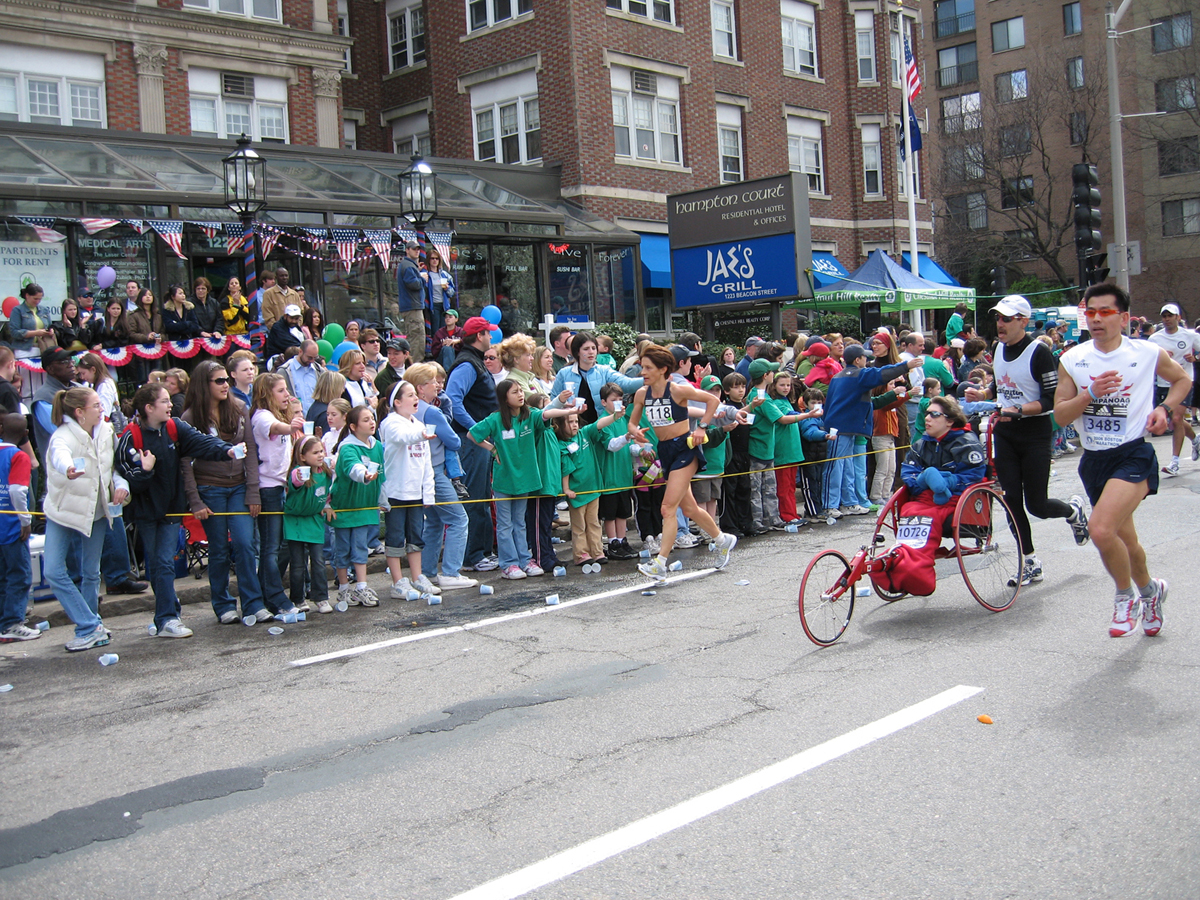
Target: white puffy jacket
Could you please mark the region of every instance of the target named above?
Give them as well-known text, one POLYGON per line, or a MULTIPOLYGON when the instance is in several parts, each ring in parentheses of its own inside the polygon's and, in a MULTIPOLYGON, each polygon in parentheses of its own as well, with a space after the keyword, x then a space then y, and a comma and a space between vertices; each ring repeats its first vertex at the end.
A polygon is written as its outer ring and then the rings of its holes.
POLYGON ((100 497, 106 520, 112 523, 108 508, 116 489, 128 489, 128 483, 113 471, 114 449, 114 436, 111 424, 102 421, 89 436, 75 420, 69 418, 51 436, 46 454, 48 485, 44 508, 47 517, 58 524, 90 537, 95 520, 97 498, 100 497), (85 459, 84 474, 72 481, 67 478, 66 472, 77 458, 85 459))
POLYGON ((435 503, 434 481, 430 447, 424 432, 424 424, 418 420, 411 420, 392 412, 385 417, 378 430, 378 436, 384 446, 384 480, 381 500, 421 500, 424 505, 435 503))

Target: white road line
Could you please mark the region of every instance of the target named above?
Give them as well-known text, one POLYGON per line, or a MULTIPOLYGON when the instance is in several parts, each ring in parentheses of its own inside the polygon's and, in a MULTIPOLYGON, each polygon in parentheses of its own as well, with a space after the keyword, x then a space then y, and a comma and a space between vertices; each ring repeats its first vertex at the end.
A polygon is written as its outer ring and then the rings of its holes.
POLYGON ((720 570, 712 567, 670 577, 659 583, 642 583, 562 602, 554 606, 546 605, 460 625, 422 631, 400 637, 291 661, 291 667, 301 667, 359 655, 411 642, 468 631, 552 612, 595 601, 653 588, 669 586, 712 574, 720 570))
POLYGON ((680 828, 925 719, 981 692, 983 688, 960 685, 805 751, 686 801, 458 895, 450 900, 511 900, 680 828))

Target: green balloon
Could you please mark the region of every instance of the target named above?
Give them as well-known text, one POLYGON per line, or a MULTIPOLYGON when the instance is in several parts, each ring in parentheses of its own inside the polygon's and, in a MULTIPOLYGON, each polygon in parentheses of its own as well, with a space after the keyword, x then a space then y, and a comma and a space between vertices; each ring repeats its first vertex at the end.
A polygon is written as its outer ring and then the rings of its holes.
POLYGON ((322 338, 326 341, 333 347, 342 342, 345 338, 345 331, 342 325, 335 323, 330 323, 323 329, 322 338))
POLYGON ((319 354, 322 359, 328 362, 332 356, 333 352, 333 347, 328 340, 320 339, 315 343, 317 343, 319 354))

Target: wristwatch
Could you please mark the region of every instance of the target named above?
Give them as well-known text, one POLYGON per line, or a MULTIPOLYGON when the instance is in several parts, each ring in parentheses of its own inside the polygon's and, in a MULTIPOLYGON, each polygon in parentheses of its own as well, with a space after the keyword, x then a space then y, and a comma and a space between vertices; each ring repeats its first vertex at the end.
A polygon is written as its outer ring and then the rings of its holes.
POLYGON ((1158 407, 1163 408, 1166 412, 1168 419, 1172 418, 1173 414, 1173 408, 1164 402, 1159 404, 1158 403, 1158 407))

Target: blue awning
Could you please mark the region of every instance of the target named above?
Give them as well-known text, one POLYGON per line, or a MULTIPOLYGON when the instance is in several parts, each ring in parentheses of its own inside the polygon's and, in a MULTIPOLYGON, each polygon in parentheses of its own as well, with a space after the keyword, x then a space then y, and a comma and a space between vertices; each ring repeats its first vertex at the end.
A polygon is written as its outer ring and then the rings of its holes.
MULTIPOLYGON (((943 268, 924 253, 920 253, 918 262, 919 276, 933 282, 955 287, 961 287, 960 283, 943 268)), ((902 255, 902 264, 905 269, 910 269, 910 255, 906 250, 902 255)))
POLYGON ((643 283, 644 287, 668 289, 672 288, 669 240, 668 235, 654 234, 641 234, 641 256, 643 283))
POLYGON ((824 290, 833 284, 843 280, 849 276, 848 270, 831 254, 823 252, 812 252, 812 271, 815 290, 824 290))

